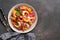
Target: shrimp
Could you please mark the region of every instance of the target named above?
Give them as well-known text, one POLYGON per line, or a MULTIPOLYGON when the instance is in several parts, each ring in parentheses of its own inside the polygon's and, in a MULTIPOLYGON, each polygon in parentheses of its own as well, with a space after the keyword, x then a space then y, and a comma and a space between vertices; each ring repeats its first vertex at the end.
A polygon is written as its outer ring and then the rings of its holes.
POLYGON ((27 9, 27 7, 25 6, 21 6, 21 9, 27 9))
POLYGON ((27 9, 30 13, 32 10, 33 9, 29 7, 25 5, 26 6, 22 6, 21 9, 27 9))
POLYGON ((30 21, 30 17, 29 16, 27 17, 23 17, 23 19, 25 22, 29 22, 30 21))
POLYGON ((27 23, 24 23, 24 27, 30 28, 28 27, 31 26, 27 23))
POLYGON ((21 23, 20 22, 16 22, 19 23, 14 26, 18 28, 21 27, 21 23))
POLYGON ((22 16, 19 16, 17 20, 18 21, 22 22, 23 20, 22 16))
POLYGON ((22 14, 24 16, 28 15, 30 13, 27 11, 23 11, 22 14))
POLYGON ((22 30, 24 31, 29 29, 27 27, 23 27, 22 30))
POLYGON ((19 22, 15 23, 17 22, 12 22, 12 23, 16 28, 20 28, 21 27, 21 23, 19 22))
POLYGON ((11 17, 10 19, 15 21, 17 19, 15 17, 11 17))
POLYGON ((30 17, 29 16, 28 17, 29 13, 28 11, 24 11, 22 12, 23 18, 23 20, 27 22, 30 21, 30 17))

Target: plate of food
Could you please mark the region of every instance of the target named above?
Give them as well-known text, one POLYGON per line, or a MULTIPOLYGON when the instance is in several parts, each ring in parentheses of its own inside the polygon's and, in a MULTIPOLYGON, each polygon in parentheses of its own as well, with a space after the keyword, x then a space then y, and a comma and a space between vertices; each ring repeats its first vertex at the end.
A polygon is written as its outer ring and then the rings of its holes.
POLYGON ((26 33, 34 29, 37 23, 38 19, 37 13, 35 9, 30 5, 25 3, 21 3, 19 4, 18 4, 12 7, 9 12, 8 15, 8 22, 10 26, 15 32, 22 33, 26 33))

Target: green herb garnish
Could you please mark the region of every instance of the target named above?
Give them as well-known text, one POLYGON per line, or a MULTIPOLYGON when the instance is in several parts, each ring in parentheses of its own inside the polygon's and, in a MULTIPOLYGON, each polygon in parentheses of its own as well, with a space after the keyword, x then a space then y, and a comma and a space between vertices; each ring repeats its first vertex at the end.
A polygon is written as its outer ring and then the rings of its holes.
POLYGON ((20 12, 18 11, 16 11, 17 16, 20 16, 20 12))
POLYGON ((16 12, 17 16, 21 16, 20 15, 22 11, 22 9, 18 10, 18 8, 16 8, 16 12))

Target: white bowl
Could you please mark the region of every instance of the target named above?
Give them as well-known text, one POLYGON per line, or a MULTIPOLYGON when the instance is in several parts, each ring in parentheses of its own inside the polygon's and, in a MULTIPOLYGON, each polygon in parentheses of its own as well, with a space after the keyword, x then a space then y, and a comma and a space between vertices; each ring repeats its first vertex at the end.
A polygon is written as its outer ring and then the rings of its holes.
POLYGON ((30 5, 25 3, 22 3, 18 4, 12 7, 9 12, 8 17, 8 22, 10 26, 15 32, 22 33, 26 33, 32 30, 33 30, 37 23, 38 18, 37 13, 34 8, 30 5), (31 28, 30 28, 26 31, 16 30, 18 29, 14 28, 12 22, 11 24, 11 19, 10 19, 12 12, 12 10, 18 6, 19 5, 26 5, 32 8, 35 13, 36 19, 34 24, 32 24, 31 28))

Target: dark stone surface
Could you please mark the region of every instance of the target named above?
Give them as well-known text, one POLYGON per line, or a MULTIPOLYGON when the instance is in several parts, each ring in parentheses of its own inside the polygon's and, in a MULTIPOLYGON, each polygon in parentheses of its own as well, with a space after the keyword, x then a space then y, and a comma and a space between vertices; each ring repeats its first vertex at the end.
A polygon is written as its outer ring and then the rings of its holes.
MULTIPOLYGON (((16 5, 14 4, 23 3, 27 3, 31 5, 36 9, 38 16, 38 22, 35 28, 32 32, 36 34, 36 40, 60 40, 60 0, 0 0, 0 8, 3 8, 4 14, 7 18, 8 14, 8 13, 12 6, 16 5)), ((0 34, 6 32, 6 31, 1 23, 0 24, 0 34)), ((1 18, 1 14, 0 16, 1 18)))

